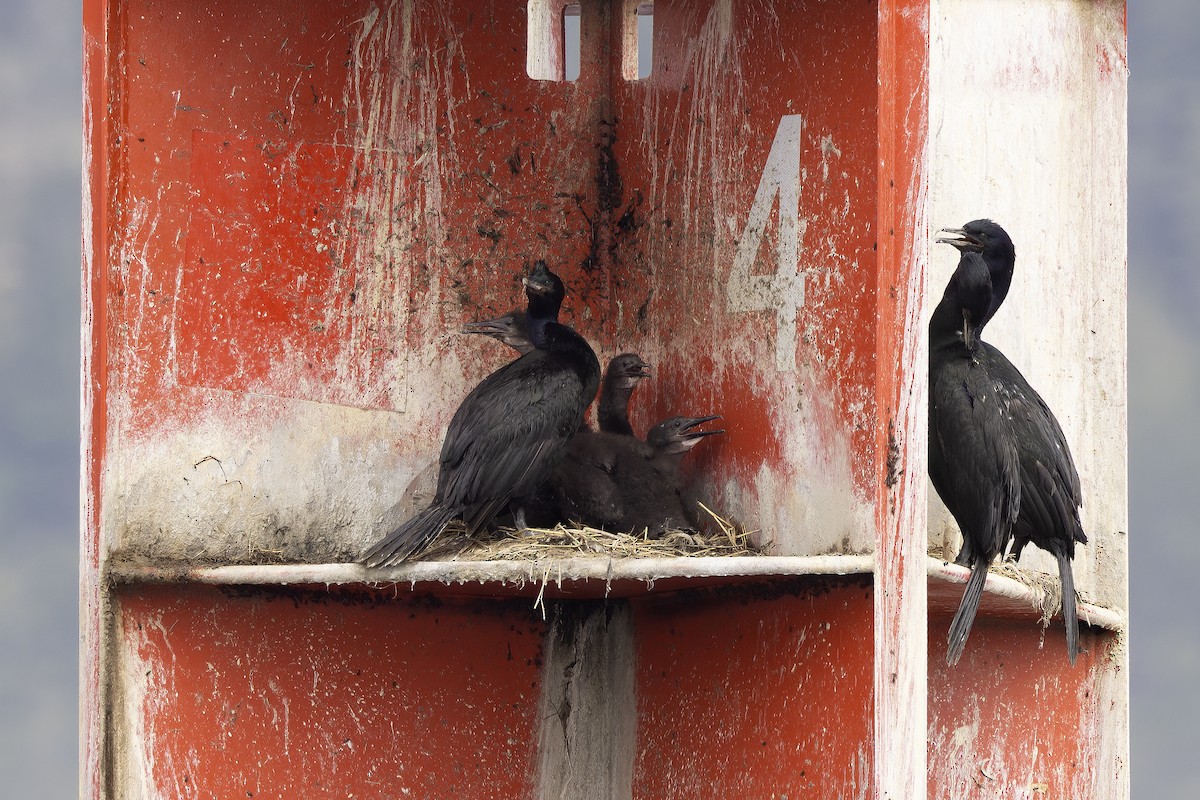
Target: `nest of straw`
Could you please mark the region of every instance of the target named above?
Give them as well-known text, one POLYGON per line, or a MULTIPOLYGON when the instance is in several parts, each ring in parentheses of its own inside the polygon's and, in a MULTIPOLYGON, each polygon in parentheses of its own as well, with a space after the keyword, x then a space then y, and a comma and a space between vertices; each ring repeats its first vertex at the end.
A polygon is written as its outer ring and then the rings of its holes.
POLYGON ((712 530, 705 532, 674 530, 652 537, 646 529, 640 532, 612 532, 591 527, 560 524, 552 528, 533 528, 518 530, 502 527, 486 534, 466 537, 460 522, 453 522, 422 556, 425 560, 448 559, 476 561, 510 560, 535 562, 580 557, 629 558, 722 557, 757 555, 763 551, 752 541, 752 532, 721 517, 706 507, 700 506, 715 522, 712 530))

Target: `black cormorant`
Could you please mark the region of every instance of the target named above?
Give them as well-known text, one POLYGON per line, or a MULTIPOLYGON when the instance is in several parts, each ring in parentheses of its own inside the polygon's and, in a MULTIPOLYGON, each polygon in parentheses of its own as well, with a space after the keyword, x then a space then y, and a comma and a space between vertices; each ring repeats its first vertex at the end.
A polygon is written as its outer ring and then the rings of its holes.
POLYGON ((566 290, 562 281, 540 262, 524 282, 529 301, 528 328, 535 349, 487 376, 461 403, 449 425, 441 450, 437 490, 433 504, 371 547, 360 560, 369 566, 394 565, 427 546, 453 518, 462 517, 469 537, 489 522, 511 502, 518 503, 533 491, 557 465, 596 393, 600 375, 599 364, 591 347, 575 331, 554 321, 566 290))
MULTIPOLYGON (((1031 543, 1055 556, 1059 572, 1069 660, 1074 665, 1079 650, 1078 623, 1072 565, 1076 545, 1088 542, 1079 515, 1082 499, 1080 479, 1061 427, 1047 404, 1003 353, 991 344, 980 341, 976 356, 992 377, 1011 424, 1018 454, 1020 474, 1020 511, 1015 524, 1011 558, 1017 560, 1026 544, 1031 543)), ((953 245, 962 252, 979 252, 986 262, 993 282, 993 298, 985 323, 1000 305, 1011 281, 1015 262, 1015 250, 1008 234, 998 225, 988 220, 978 220, 951 232, 959 236, 938 240, 953 245), (996 285, 1003 286, 1003 293, 997 294, 996 285)), ((963 563, 964 555, 960 553, 959 562, 963 563)))
POLYGON ((671 417, 656 424, 647 432, 647 444, 652 451, 651 464, 656 479, 644 486, 626 486, 632 514, 654 533, 687 528, 698 530, 704 528, 698 514, 696 501, 685 484, 680 468, 682 458, 705 437, 726 433, 723 429, 701 430, 697 426, 720 418, 719 414, 701 417, 671 417))
POLYGON ((1017 449, 1010 423, 996 390, 994 378, 979 360, 978 330, 991 309, 992 285, 987 265, 979 252, 965 251, 929 322, 929 473, 935 488, 963 532, 965 557, 972 571, 948 634, 947 664, 958 663, 975 617, 991 562, 1006 550, 1021 504, 1017 449))

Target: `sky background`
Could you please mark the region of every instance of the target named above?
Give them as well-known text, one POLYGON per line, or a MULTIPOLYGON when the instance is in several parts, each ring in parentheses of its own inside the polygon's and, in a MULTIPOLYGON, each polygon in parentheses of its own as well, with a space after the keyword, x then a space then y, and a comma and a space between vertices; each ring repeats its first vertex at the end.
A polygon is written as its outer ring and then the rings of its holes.
MULTIPOLYGON (((80 14, 78 3, 65 0, 0 0, 0 786, 9 798, 65 798, 77 795, 77 641, 79 221, 80 217, 80 14)), ((1200 799, 1200 602, 1196 572, 1200 559, 1200 348, 1196 340, 1200 266, 1194 255, 1200 219, 1200 8, 1195 0, 1132 0, 1129 5, 1130 68, 1129 281, 1130 503, 1133 798, 1200 799)))

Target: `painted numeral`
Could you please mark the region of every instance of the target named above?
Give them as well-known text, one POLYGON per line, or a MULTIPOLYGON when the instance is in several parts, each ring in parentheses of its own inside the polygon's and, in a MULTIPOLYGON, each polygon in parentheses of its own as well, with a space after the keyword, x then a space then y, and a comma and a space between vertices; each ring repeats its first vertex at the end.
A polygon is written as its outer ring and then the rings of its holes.
POLYGON ((795 369, 796 325, 797 310, 804 304, 804 276, 797 271, 801 230, 799 216, 800 182, 800 140, 803 120, 799 114, 782 116, 760 178, 746 224, 739 239, 727 289, 727 309, 734 313, 774 310, 776 314, 776 369, 789 372, 795 369), (775 274, 767 275, 751 274, 776 197, 778 197, 778 231, 775 274))

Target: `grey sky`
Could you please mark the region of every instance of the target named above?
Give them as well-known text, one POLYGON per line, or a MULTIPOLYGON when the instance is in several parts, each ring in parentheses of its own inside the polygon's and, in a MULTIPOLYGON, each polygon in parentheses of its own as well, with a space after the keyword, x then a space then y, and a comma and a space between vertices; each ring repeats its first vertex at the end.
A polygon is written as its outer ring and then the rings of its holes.
MULTIPOLYGON (((77 662, 76 557, 77 518, 80 10, 71 0, 0 0, 0 337, 0 638, 0 773, 6 797, 70 797, 76 793, 77 662)), ((1196 398, 1200 390, 1200 359, 1195 310, 1200 299, 1200 266, 1194 254, 1200 213, 1200 27, 1195 0, 1133 0, 1130 4, 1130 378, 1133 742, 1134 798, 1200 798, 1200 771, 1194 763, 1200 748, 1200 645, 1196 569, 1200 561, 1200 431, 1196 398)))

